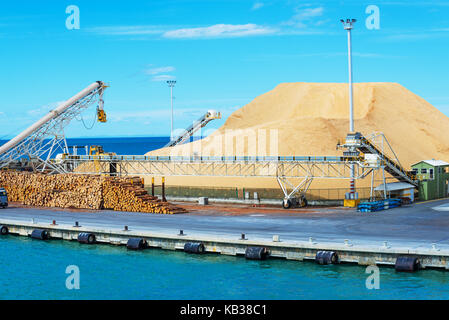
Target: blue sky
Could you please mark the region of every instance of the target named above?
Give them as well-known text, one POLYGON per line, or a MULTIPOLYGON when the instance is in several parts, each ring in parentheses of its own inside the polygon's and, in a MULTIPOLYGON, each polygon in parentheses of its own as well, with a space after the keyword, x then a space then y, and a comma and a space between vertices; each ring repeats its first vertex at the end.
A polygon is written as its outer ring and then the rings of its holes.
MULTIPOLYGON (((98 124, 91 130, 86 130, 80 122, 74 121, 66 131, 68 137, 103 136, 168 136, 170 129, 170 95, 165 79, 177 79, 175 90, 175 127, 184 128, 208 109, 218 109, 227 117, 235 110, 283 82, 347 82, 346 34, 338 19, 349 17, 358 19, 353 33, 354 82, 397 82, 424 98, 449 116, 449 1, 280 1, 275 0, 175 1, 86 1, 82 0, 58 1, 28 1, 1 1, 0 6, 0 58, 1 64, 0 137, 10 136, 20 131, 61 102, 67 99, 94 81, 101 80, 111 85, 105 96, 108 124, 98 124), (80 8, 80 30, 66 29, 66 7, 74 4, 80 8), (368 30, 364 22, 369 15, 365 11, 370 4, 379 7, 380 29, 368 30)), ((84 114, 85 123, 91 124, 94 114, 94 107, 84 114)), ((212 124, 211 129, 220 126, 224 120, 212 124)))

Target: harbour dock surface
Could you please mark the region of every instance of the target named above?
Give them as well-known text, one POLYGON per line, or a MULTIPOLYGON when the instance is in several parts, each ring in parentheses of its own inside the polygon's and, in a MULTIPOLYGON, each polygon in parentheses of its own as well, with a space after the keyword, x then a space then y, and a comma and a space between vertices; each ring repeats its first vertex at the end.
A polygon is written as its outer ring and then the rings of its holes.
POLYGON ((290 211, 274 208, 248 208, 242 213, 237 215, 227 208, 218 206, 192 207, 191 213, 182 215, 172 216, 106 211, 91 212, 36 208, 13 207, 0 211, 0 224, 8 227, 10 233, 27 236, 35 229, 47 229, 51 237, 57 239, 76 240, 80 232, 89 232, 95 234, 98 243, 125 245, 130 238, 145 238, 150 247, 173 250, 182 250, 186 242, 203 242, 206 252, 230 255, 244 255, 247 246, 266 247, 273 258, 285 258, 291 260, 315 260, 316 252, 321 250, 337 252, 341 263, 354 263, 362 265, 394 265, 398 256, 406 255, 419 257, 423 268, 449 268, 449 199, 422 203, 376 213, 362 213, 347 209, 337 208, 311 208, 306 210, 290 211), (76 220, 81 227, 74 227, 76 220), (179 235, 180 230, 184 230, 184 235, 179 235), (245 240, 241 239, 241 234, 245 234, 245 240))

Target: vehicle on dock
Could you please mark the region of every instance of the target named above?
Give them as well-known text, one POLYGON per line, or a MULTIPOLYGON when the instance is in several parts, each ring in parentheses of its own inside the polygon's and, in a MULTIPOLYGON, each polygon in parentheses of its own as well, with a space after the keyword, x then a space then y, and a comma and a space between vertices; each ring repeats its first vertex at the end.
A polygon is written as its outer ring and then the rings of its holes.
POLYGON ((4 188, 0 188, 0 206, 1 208, 5 208, 8 207, 8 198, 6 190, 4 188))
POLYGON ((282 203, 282 207, 285 209, 289 209, 295 207, 303 208, 308 206, 308 202, 305 196, 303 195, 301 195, 297 197, 288 198, 284 199, 282 203))

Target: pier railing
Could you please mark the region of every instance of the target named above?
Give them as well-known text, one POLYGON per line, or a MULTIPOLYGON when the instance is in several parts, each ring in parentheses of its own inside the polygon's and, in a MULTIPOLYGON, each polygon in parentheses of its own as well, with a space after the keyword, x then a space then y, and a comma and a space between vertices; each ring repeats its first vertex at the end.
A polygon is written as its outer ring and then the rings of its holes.
POLYGON ((75 156, 71 155, 65 157, 64 161, 96 161, 94 160, 103 161, 135 161, 158 162, 164 161, 165 162, 308 162, 356 162, 360 160, 356 157, 330 156, 154 156, 132 155, 101 155, 97 156, 95 155, 91 156, 85 155, 75 156))

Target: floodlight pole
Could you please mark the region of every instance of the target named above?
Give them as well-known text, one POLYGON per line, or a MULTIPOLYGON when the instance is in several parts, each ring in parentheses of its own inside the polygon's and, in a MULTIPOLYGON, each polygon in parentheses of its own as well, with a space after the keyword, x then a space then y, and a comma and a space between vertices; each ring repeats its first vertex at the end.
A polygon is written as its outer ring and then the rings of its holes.
MULTIPOLYGON (((339 21, 341 21, 343 25, 345 30, 347 30, 348 44, 348 54, 349 88, 349 132, 354 134, 354 125, 353 102, 353 83, 352 76, 353 78, 352 67, 352 39, 351 30, 353 29, 353 25, 356 21, 356 19, 349 19, 343 20, 343 19, 339 21)), ((351 172, 350 189, 350 193, 354 195, 355 193, 355 168, 354 164, 351 164, 351 172)))
POLYGON ((170 88, 171 98, 171 126, 170 141, 173 141, 174 121, 173 101, 173 89, 176 84, 176 81, 172 80, 170 80, 166 82, 170 88))
POLYGON ((353 25, 356 21, 356 19, 347 19, 346 21, 344 20, 340 20, 343 24, 345 30, 347 30, 348 44, 348 58, 349 80, 349 130, 351 133, 354 132, 353 105, 353 84, 352 79, 353 75, 352 68, 352 39, 351 30, 353 29, 353 25))

